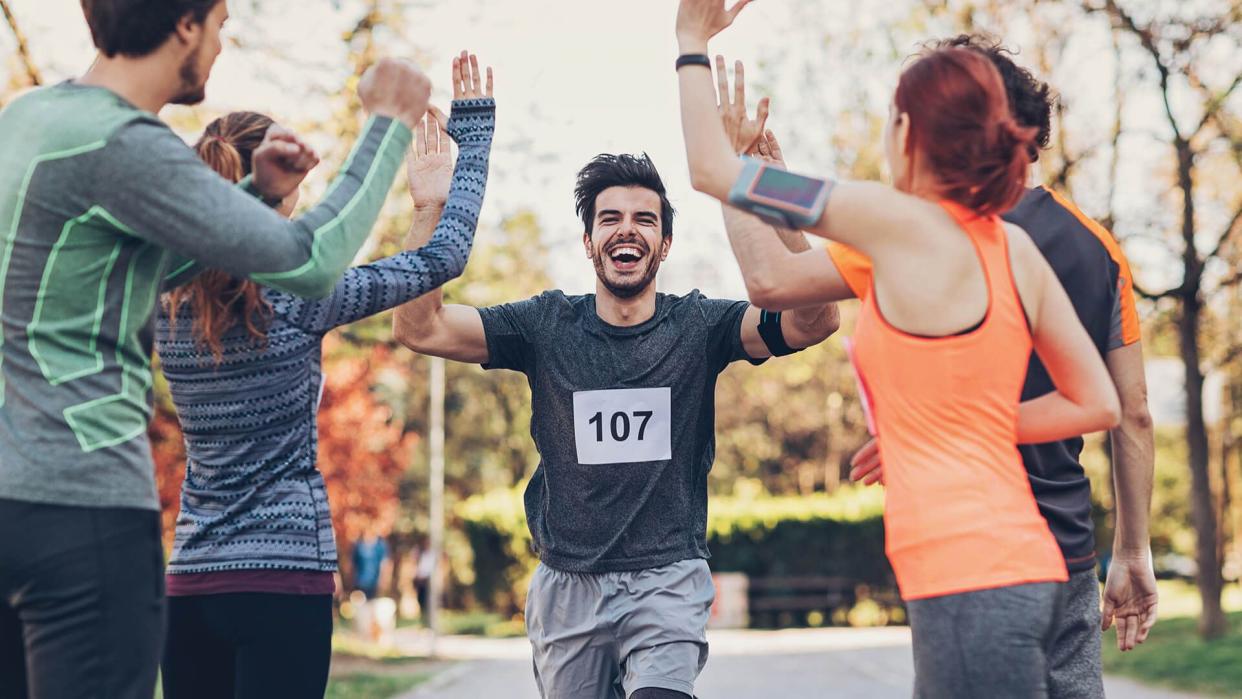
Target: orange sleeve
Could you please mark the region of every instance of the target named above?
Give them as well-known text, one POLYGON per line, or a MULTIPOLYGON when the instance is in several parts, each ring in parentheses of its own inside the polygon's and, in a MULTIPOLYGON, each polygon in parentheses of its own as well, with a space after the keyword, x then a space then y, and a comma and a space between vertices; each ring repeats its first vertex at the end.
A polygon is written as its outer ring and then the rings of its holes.
POLYGON ((857 298, 862 299, 869 292, 872 274, 872 265, 869 258, 848 246, 837 242, 829 242, 825 250, 845 281, 857 298))
POLYGON ((1127 259, 1118 242, 1110 232, 1095 220, 1087 216, 1071 202, 1053 190, 1047 189, 1055 201, 1072 214, 1099 239, 1119 268, 1118 284, 1119 306, 1121 318, 1121 339, 1124 346, 1131 345, 1141 340, 1141 330, 1134 293, 1132 272, 1127 259))

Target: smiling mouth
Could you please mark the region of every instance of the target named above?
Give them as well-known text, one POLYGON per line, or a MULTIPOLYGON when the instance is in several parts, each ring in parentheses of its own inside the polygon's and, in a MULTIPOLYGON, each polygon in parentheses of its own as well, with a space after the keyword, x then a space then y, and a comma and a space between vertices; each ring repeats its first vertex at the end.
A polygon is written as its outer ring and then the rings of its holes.
POLYGON ((622 243, 611 248, 608 252, 609 259, 612 261, 614 267, 620 271, 628 271, 636 269, 646 254, 644 250, 638 245, 630 243, 622 243))

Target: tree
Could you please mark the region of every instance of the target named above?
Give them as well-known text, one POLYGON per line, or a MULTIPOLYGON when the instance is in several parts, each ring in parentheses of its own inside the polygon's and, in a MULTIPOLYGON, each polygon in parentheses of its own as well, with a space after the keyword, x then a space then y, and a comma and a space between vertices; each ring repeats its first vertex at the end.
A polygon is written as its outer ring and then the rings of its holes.
POLYGON ((1155 80, 1168 129, 1167 142, 1174 160, 1174 179, 1180 253, 1181 283, 1154 293, 1135 285, 1140 294, 1152 301, 1170 300, 1176 310, 1178 348, 1185 370, 1186 420, 1185 436, 1192 479, 1192 519, 1197 535, 1198 586, 1202 603, 1199 631, 1204 638, 1217 638, 1226 631, 1226 620, 1220 603, 1223 584, 1218 508, 1212 489, 1208 432, 1203 412, 1203 391, 1205 367, 1203 328, 1208 307, 1242 280, 1242 273, 1221 273, 1223 255, 1229 252, 1242 225, 1242 202, 1235 175, 1233 191, 1218 192, 1233 208, 1231 214, 1218 219, 1201 212, 1205 199, 1206 166, 1219 151, 1238 153, 1242 143, 1226 126, 1236 120, 1230 110, 1232 97, 1242 81, 1242 64, 1227 65, 1225 82, 1213 83, 1220 73, 1210 64, 1220 59, 1222 45, 1238 56, 1242 50, 1242 37, 1237 25, 1242 19, 1242 8, 1236 5, 1226 12, 1194 14, 1185 10, 1143 18, 1114 0, 1083 2, 1088 13, 1106 15, 1117 35, 1141 48, 1155 70, 1155 80), (1194 110, 1183 107, 1193 100, 1194 110))

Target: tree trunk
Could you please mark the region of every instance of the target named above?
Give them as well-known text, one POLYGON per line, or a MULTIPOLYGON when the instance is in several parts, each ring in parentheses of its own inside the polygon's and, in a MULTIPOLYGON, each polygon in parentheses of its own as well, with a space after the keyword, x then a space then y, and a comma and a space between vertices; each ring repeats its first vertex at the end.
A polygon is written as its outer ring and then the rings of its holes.
POLYGON ((1197 341, 1200 310, 1196 299, 1185 299, 1179 324, 1181 351, 1186 373, 1186 436, 1192 480, 1191 488, 1192 520, 1197 534, 1196 557, 1198 570, 1197 583, 1202 603, 1202 610, 1199 622, 1199 633, 1205 639, 1218 638, 1225 633, 1226 623, 1221 604, 1223 582, 1219 556, 1215 501, 1211 487, 1208 438, 1203 413, 1203 375, 1200 369, 1197 341))

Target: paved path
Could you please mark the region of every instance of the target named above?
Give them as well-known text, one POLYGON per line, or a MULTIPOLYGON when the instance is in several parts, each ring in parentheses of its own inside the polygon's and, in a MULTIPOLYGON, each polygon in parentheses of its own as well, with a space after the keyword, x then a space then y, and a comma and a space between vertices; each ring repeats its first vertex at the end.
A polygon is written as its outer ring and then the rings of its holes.
MULTIPOLYGON (((770 631, 710 631, 711 656, 695 690, 702 699, 834 698, 839 699, 910 699, 913 672, 909 632, 906 628, 833 629, 770 631)), ((532 676, 529 644, 524 638, 503 640, 453 637, 441 639, 436 651, 442 656, 460 661, 402 699, 477 699, 483 697, 504 697, 508 699, 539 699, 532 676)), ((1106 683, 1110 699, 1197 699, 1192 695, 1149 689, 1124 680, 1109 678, 1106 683)), ((427 638, 408 632, 397 639, 406 652, 427 652, 427 638)))

